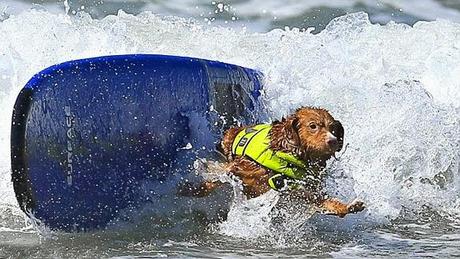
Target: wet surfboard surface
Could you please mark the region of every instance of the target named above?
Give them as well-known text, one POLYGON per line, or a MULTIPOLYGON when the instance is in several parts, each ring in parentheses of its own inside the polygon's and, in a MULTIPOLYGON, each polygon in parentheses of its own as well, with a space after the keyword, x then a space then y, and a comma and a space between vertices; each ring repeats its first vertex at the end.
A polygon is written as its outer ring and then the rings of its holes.
POLYGON ((248 123, 254 122, 261 88, 261 73, 251 69, 219 62, 185 57, 154 55, 122 55, 92 58, 66 62, 43 70, 33 77, 20 92, 14 108, 11 134, 12 176, 16 196, 22 209, 53 229, 68 231, 90 230, 103 228, 123 210, 140 208, 147 201, 139 194, 144 180, 161 181, 168 177, 164 172, 175 165, 179 152, 191 152, 190 160, 213 150, 222 131, 236 121, 248 123))

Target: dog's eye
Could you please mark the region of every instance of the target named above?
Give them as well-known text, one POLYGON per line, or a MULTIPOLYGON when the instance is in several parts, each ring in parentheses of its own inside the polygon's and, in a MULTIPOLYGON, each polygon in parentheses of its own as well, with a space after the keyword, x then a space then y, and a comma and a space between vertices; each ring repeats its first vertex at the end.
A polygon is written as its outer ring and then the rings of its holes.
POLYGON ((315 130, 319 127, 314 123, 310 123, 309 126, 311 130, 315 130))

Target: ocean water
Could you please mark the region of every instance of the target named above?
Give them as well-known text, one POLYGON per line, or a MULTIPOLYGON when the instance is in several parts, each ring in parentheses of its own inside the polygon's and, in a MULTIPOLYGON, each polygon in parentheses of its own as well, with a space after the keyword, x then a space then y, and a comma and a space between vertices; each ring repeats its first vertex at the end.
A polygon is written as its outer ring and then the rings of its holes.
POLYGON ((57 13, 65 12, 72 15, 82 11, 88 13, 94 18, 102 18, 108 15, 116 15, 119 10, 132 14, 138 14, 144 11, 149 11, 159 15, 170 15, 185 18, 192 18, 198 21, 215 25, 240 28, 245 27, 253 31, 265 32, 277 28, 292 27, 305 28, 314 27, 316 33, 322 30, 333 18, 354 12, 362 11, 368 13, 371 22, 383 24, 393 21, 412 25, 419 20, 429 21, 443 19, 460 22, 460 1, 456 0, 330 0, 289 0, 285 1, 271 0, 232 0, 224 1, 202 0, 1 0, 0 5, 0 20, 4 19, 10 15, 19 13, 31 8, 57 13))
MULTIPOLYGON (((198 257, 202 258, 275 257, 295 258, 312 256, 325 257, 460 257, 460 32, 460 4, 455 1, 378 1, 291 1, 235 1, 226 3, 201 1, 169 1, 39 2, 31 7, 31 2, 5 1, 0 2, 0 107, 3 111, 0 115, 0 258, 73 258, 198 257), (37 227, 27 219, 17 206, 10 178, 9 140, 12 106, 20 89, 34 73, 53 64, 73 59, 104 55, 129 53, 148 53, 190 56, 218 60, 258 69, 265 74, 265 87, 262 97, 271 118, 280 118, 302 105, 325 107, 344 124, 347 148, 328 164, 327 190, 332 195, 347 201, 362 199, 368 207, 364 212, 341 219, 332 216, 312 215, 306 207, 279 212, 288 222, 274 224, 277 219, 269 213, 279 198, 274 191, 248 202, 238 193, 238 184, 227 190, 230 197, 211 197, 214 201, 230 207, 229 218, 222 222, 208 222, 202 214, 185 212, 177 217, 159 216, 151 209, 145 209, 136 221, 110 226, 107 230, 88 233, 60 233, 37 227)), ((206 199, 190 203, 193 208, 206 206, 206 199)), ((171 211, 176 205, 164 206, 171 211)), ((157 203, 170 204, 169 199, 157 203)))

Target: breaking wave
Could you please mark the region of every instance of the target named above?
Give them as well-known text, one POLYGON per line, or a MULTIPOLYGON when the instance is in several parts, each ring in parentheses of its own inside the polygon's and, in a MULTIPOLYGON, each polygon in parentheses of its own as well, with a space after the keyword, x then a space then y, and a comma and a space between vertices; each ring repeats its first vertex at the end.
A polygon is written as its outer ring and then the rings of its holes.
MULTIPOLYGON (((320 106, 328 109, 345 127, 345 142, 349 145, 336 159, 329 161, 327 187, 330 194, 347 201, 359 198, 366 202, 367 211, 350 217, 349 221, 357 220, 380 224, 397 219, 417 219, 426 210, 454 219, 460 218, 460 79, 460 24, 446 21, 418 22, 413 26, 391 22, 386 25, 371 24, 366 13, 356 13, 336 18, 328 24, 325 30, 317 34, 295 28, 278 29, 265 33, 254 33, 243 30, 207 26, 193 20, 159 16, 146 11, 136 16, 122 12, 97 20, 84 13, 73 16, 54 14, 45 11, 31 10, 3 20, 0 24, 0 106, 3 111, 0 115, 0 195, 1 227, 20 228, 24 227, 10 181, 9 140, 11 116, 14 100, 20 89, 34 73, 51 65, 69 60, 104 55, 136 53, 145 53, 190 56, 232 63, 260 70, 266 75, 263 98, 271 118, 275 119, 288 114, 299 106, 320 106)), ((257 229, 277 197, 270 193, 246 206, 234 204, 230 212, 239 222, 228 220, 219 226, 221 233, 236 236, 244 236, 254 232, 263 234, 266 228, 257 229), (246 213, 250 207, 259 209, 246 213)))

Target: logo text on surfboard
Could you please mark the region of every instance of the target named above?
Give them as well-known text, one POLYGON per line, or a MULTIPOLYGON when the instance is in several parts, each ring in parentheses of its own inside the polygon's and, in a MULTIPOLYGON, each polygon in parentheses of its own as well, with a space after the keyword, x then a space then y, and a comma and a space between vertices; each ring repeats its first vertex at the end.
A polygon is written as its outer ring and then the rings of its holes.
POLYGON ((72 115, 70 106, 65 106, 64 109, 65 113, 66 135, 67 144, 66 147, 66 152, 67 156, 66 163, 67 161, 66 172, 67 183, 70 187, 72 185, 73 167, 73 133, 74 119, 74 115, 72 115))

